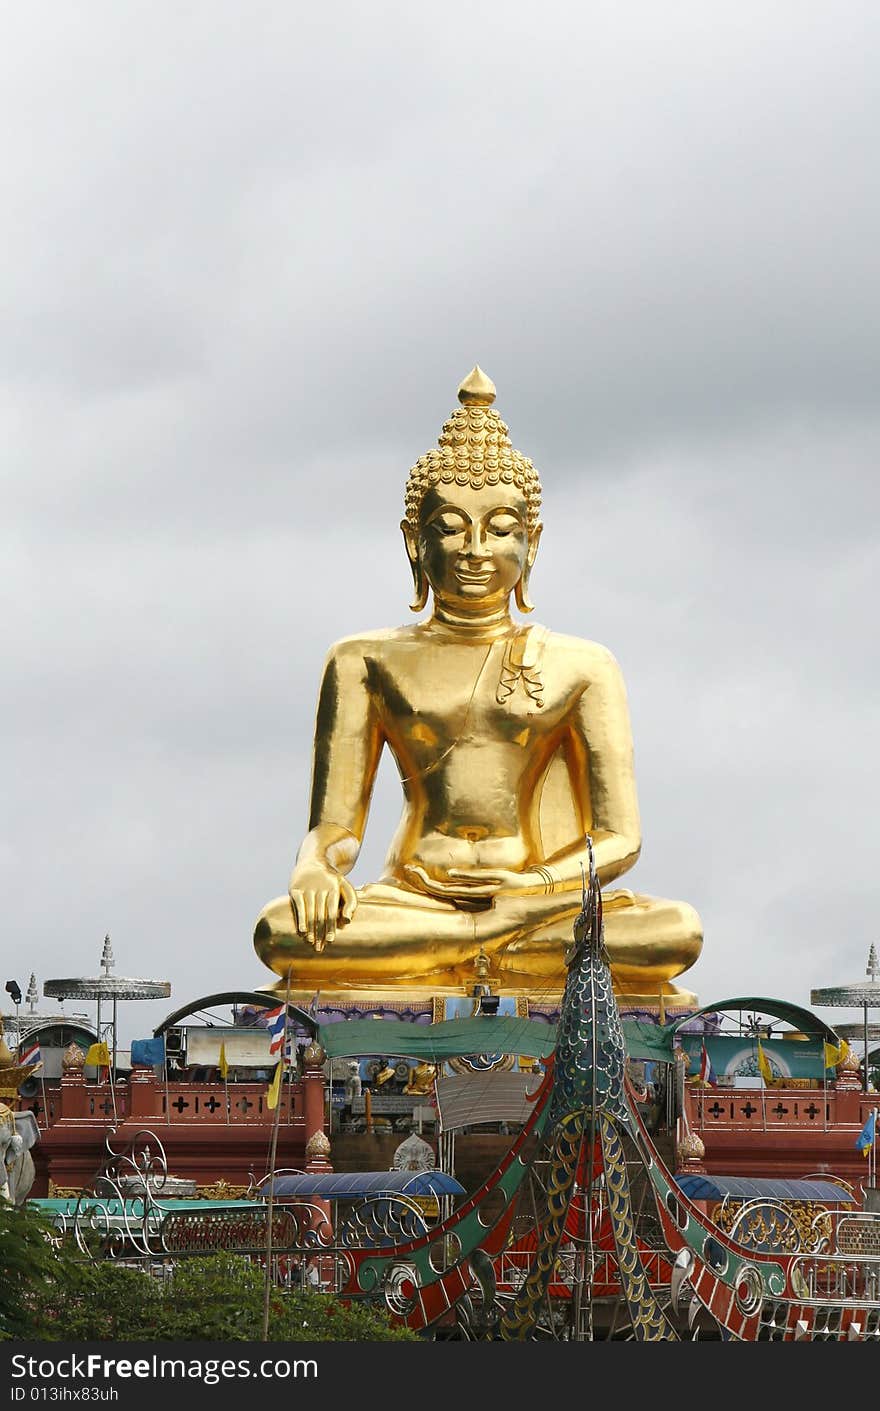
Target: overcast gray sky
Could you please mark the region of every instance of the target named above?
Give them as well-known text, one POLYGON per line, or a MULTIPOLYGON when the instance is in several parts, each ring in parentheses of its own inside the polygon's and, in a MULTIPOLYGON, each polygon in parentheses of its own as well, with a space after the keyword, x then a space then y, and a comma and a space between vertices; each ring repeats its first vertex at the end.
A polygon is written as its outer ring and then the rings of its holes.
MULTIPOLYGON (((0 271, 4 778, 0 871, 4 971, 20 980, 94 972, 109 929, 120 973, 172 980, 173 1006, 216 989, 265 983, 249 937, 262 904, 282 892, 305 825, 314 701, 325 650, 340 635, 407 620, 409 581, 398 529, 406 470, 436 439, 462 377, 476 361, 493 377, 513 441, 542 471, 545 536, 532 584, 537 620, 612 647, 630 689, 645 842, 632 886, 694 903, 705 919, 705 953, 688 978, 704 1002, 744 991, 809 1002, 809 988, 861 976, 880 910, 877 853, 878 336, 880 332, 880 10, 875 3, 633 3, 462 4, 92 3, 86 6, 3 6, 0 106, 4 262, 0 271)), ((385 765, 356 881, 375 878, 398 810, 399 786, 385 765)), ((122 1036, 147 1034, 171 1004, 127 1010, 122 1036)))

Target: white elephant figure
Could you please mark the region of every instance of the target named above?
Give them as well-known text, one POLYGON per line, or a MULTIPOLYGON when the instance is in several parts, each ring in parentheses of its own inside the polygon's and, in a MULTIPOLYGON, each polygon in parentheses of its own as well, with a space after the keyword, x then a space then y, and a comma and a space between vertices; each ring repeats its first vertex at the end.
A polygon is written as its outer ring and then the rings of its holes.
POLYGON ((39 1138, 39 1130, 34 1115, 31 1111, 15 1112, 0 1102, 0 1199, 17 1206, 23 1205, 34 1183, 35 1171, 31 1150, 39 1138))
POLYGON ((353 1060, 348 1063, 348 1071, 345 1080, 345 1098, 347 1103, 350 1104, 354 1098, 359 1098, 362 1094, 362 1081, 360 1076, 359 1065, 357 1061, 353 1060))

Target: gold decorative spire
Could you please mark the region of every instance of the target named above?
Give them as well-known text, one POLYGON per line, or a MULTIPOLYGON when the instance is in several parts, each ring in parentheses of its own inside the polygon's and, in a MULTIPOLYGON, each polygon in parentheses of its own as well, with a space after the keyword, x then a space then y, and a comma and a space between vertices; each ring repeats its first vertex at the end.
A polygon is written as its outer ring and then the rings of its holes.
POLYGON ((321 1158, 325 1158, 329 1157, 331 1149, 329 1140, 323 1131, 318 1130, 308 1139, 305 1149, 305 1154, 308 1159, 321 1158))
POLYGON ((479 366, 476 365, 458 387, 458 400, 463 405, 490 406, 496 399, 496 387, 479 366))
POLYGON ((697 1132, 687 1131, 678 1142, 676 1149, 678 1164, 692 1168, 702 1161, 705 1155, 705 1146, 697 1132))
POLYGON ((86 1065, 84 1051, 72 1040, 62 1054, 62 1069, 64 1073, 79 1072, 83 1071, 86 1065))

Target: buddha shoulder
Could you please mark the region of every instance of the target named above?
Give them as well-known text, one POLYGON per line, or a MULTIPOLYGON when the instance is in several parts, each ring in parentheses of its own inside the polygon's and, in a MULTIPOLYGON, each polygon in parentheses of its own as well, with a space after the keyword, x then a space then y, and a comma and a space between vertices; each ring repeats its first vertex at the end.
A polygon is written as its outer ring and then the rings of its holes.
POLYGON ((339 639, 330 646, 325 661, 325 670, 347 673, 359 671, 372 660, 393 657, 396 651, 414 645, 417 640, 415 625, 402 627, 377 629, 339 639))
POLYGON ((559 671, 577 678, 585 685, 600 684, 611 681, 618 682, 622 680, 621 670, 616 658, 608 648, 596 642, 550 631, 546 629, 540 629, 543 640, 542 654, 547 665, 559 671))

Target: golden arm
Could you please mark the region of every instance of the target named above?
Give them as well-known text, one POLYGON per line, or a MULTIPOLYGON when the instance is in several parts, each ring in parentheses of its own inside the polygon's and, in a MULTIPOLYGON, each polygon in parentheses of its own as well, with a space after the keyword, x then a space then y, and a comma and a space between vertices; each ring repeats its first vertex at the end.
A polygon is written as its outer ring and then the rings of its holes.
MULTIPOLYGON (((633 746, 626 692, 622 674, 614 657, 603 648, 597 662, 591 662, 591 677, 578 702, 563 746, 573 794, 584 834, 591 834, 599 880, 604 886, 625 872, 637 861, 641 847, 641 830, 633 763, 633 746)), ((578 842, 544 860, 554 876, 563 884, 579 881, 585 857, 584 845, 578 842)))
POLYGON ((383 740, 374 701, 369 688, 363 653, 355 643, 341 642, 332 647, 326 662, 319 695, 314 743, 309 830, 299 849, 289 888, 297 930, 320 950, 334 939, 337 925, 350 921, 358 904, 354 890, 345 879, 360 851, 383 740))

